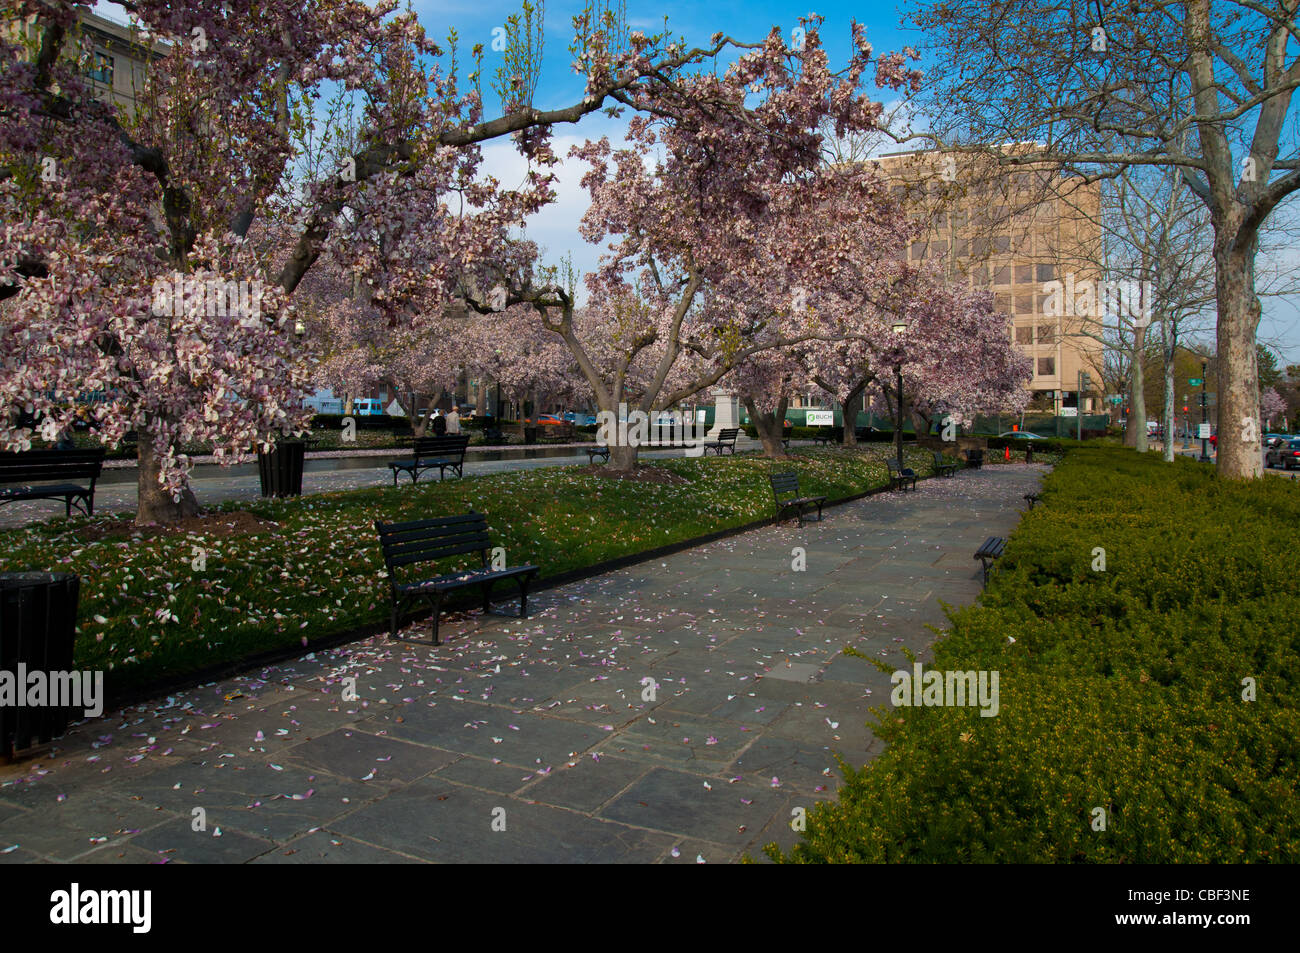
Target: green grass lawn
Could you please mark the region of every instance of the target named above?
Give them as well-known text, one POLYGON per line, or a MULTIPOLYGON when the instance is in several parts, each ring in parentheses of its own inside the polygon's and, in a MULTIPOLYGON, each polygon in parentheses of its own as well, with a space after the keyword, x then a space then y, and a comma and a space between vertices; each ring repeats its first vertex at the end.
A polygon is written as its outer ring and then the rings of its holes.
MULTIPOLYGON (((772 461, 756 455, 662 460, 654 463, 690 482, 674 485, 610 480, 581 473, 578 467, 558 467, 275 500, 223 505, 213 510, 245 510, 279 525, 269 531, 221 538, 194 534, 133 538, 129 533, 88 541, 87 526, 124 525, 117 517, 74 518, 0 532, 0 569, 76 572, 82 578, 80 624, 74 660, 79 668, 106 670, 109 693, 119 693, 265 652, 347 632, 388 618, 389 596, 373 522, 406 520, 462 513, 471 507, 487 516, 494 543, 505 547, 509 564, 537 563, 542 579, 769 517, 774 511, 767 473, 792 468, 799 471, 802 491, 840 499, 886 484, 885 449, 799 448, 791 461, 772 461), (196 548, 204 553, 204 568, 194 569, 196 548)), ((931 453, 916 450, 907 461, 923 475, 931 471, 931 453)))

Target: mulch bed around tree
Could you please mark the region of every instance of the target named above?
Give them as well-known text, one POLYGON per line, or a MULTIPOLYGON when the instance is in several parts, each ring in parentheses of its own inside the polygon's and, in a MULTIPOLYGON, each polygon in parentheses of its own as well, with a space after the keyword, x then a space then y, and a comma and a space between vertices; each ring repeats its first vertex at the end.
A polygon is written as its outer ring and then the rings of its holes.
POLYGON ((221 538, 274 531, 280 527, 278 523, 260 518, 247 511, 217 512, 184 519, 174 524, 163 526, 158 525, 136 526, 129 516, 111 521, 79 526, 76 531, 77 539, 84 542, 104 539, 137 537, 143 539, 193 533, 221 538))
POLYGON ((692 482, 681 475, 659 467, 644 465, 638 466, 634 472, 622 472, 612 469, 606 464, 596 464, 581 468, 576 472, 612 480, 677 485, 688 485, 692 482))

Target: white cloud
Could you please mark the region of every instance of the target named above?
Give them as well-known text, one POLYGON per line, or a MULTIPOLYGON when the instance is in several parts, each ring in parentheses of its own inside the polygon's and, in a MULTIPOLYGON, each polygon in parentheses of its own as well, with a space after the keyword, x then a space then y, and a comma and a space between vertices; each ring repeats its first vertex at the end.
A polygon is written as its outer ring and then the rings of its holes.
MULTIPOLYGON (((562 161, 552 170, 558 179, 553 186, 556 193, 555 201, 529 219, 523 236, 535 242, 543 249, 541 264, 554 266, 567 254, 571 254, 575 268, 584 275, 595 270, 604 247, 587 243, 578 232, 579 223, 590 204, 588 193, 579 185, 586 168, 585 162, 568 156, 571 148, 606 134, 616 145, 622 142, 627 120, 597 116, 586 119, 570 133, 553 137, 553 149, 562 161)), ((482 172, 496 177, 505 187, 517 187, 523 183, 528 170, 528 163, 508 141, 488 143, 483 148, 482 172)), ((579 301, 586 298, 585 288, 580 281, 578 291, 579 301)))

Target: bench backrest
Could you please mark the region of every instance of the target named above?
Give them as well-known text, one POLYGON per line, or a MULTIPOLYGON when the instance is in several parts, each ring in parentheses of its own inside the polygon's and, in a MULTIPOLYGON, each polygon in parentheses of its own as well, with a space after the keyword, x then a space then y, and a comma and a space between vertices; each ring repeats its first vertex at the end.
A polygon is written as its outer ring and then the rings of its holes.
POLYGON ((430 457, 445 457, 464 456, 469 440, 469 434, 439 436, 416 438, 414 444, 414 453, 417 458, 430 457))
POLYGON ((386 566, 391 577, 397 569, 414 564, 434 561, 452 556, 476 552, 481 552, 483 565, 487 565, 490 542, 485 515, 471 511, 465 515, 394 523, 375 522, 386 566))
POLYGON ((722 443, 730 442, 734 443, 738 439, 739 428, 724 428, 718 432, 717 442, 722 443))
POLYGON ((39 450, 20 452, 0 452, 0 483, 25 483, 36 481, 87 479, 93 483, 101 474, 106 451, 103 447, 84 450, 39 450))
POLYGON ((933 451, 934 464, 939 465, 945 464, 944 458, 942 452, 938 451, 933 451))
POLYGON ((770 480, 774 495, 778 502, 783 494, 789 493, 798 496, 798 477, 796 472, 784 472, 769 475, 770 480))
POLYGON ((899 461, 893 458, 889 458, 886 462, 890 473, 901 473, 904 469, 899 461))

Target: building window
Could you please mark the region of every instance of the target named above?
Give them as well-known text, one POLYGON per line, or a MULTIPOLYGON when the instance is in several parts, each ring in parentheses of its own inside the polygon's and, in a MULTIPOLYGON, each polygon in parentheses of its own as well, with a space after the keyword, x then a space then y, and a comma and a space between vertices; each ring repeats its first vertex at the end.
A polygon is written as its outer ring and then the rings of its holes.
POLYGON ((1033 341, 1033 329, 1032 325, 1016 326, 1016 343, 1019 345, 1032 345, 1033 341))
POLYGON ((1017 283, 1028 283, 1033 281, 1033 265, 1017 265, 1015 268, 1015 279, 1017 283))
POLYGON ((955 257, 966 257, 969 253, 969 244, 967 238, 954 238, 953 251, 955 257))
POLYGON ((1056 280, 1057 269, 1055 265, 1039 264, 1037 267, 1037 279, 1042 282, 1047 282, 1056 280))
POLYGON ((993 237, 993 247, 996 252, 1005 253, 1009 252, 1010 246, 1010 237, 1001 235, 993 237))
POLYGON ((915 261, 924 259, 926 257, 926 243, 922 242, 917 242, 911 244, 911 259, 915 261))
POLYGON ((996 285, 1006 285, 1010 283, 1010 275, 1011 271, 1010 266, 1003 265, 996 268, 994 272, 993 283, 996 285))
POLYGON ((1054 343, 1054 338, 1055 326, 1050 324, 1043 324, 1038 326, 1038 344, 1050 344, 1054 343))
POLYGON ((1022 315, 1029 315, 1033 314, 1032 295, 1023 294, 1016 296, 1016 313, 1022 315))
POLYGON ((1037 375, 1041 377, 1046 376, 1055 376, 1055 361, 1054 357, 1039 357, 1037 360, 1037 375))
POLYGON ((114 60, 108 53, 95 50, 90 59, 87 75, 91 80, 111 86, 113 81, 114 60))

